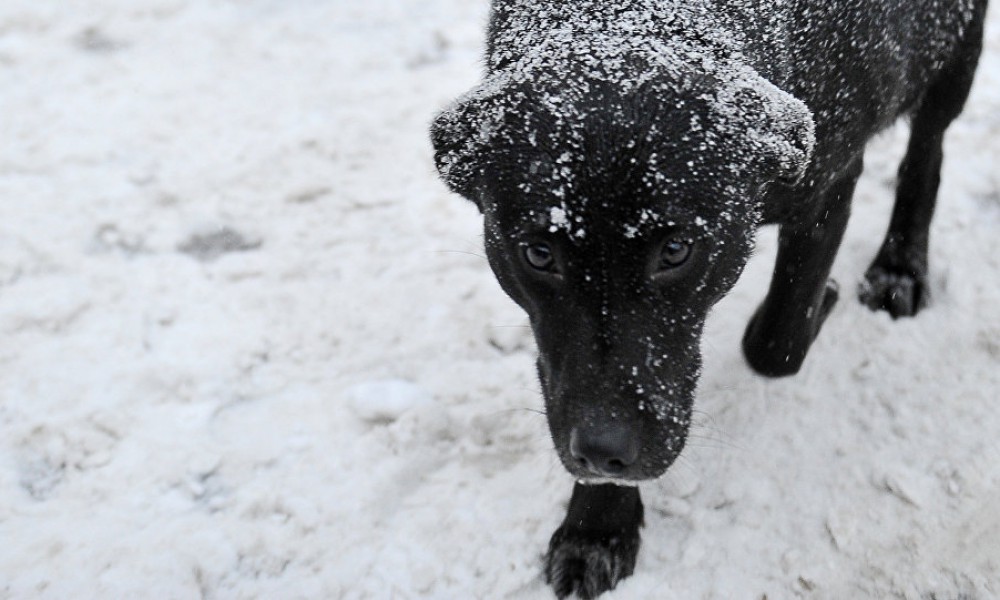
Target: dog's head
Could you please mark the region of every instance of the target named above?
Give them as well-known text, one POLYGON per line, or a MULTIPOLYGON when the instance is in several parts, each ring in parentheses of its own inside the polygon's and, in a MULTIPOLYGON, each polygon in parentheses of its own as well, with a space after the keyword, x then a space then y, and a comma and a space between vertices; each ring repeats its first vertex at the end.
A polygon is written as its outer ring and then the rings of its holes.
POLYGON ((577 74, 556 74, 527 81, 501 72, 437 118, 431 130, 439 172, 452 189, 477 203, 484 216, 488 259, 503 289, 528 313, 539 350, 538 366, 550 429, 560 458, 571 473, 580 478, 648 479, 660 476, 681 452, 686 438, 701 361, 700 338, 708 311, 732 287, 750 256, 764 188, 772 182, 794 180, 806 169, 812 147, 813 123, 805 105, 752 73, 725 77, 697 74, 649 80, 629 88, 577 74))

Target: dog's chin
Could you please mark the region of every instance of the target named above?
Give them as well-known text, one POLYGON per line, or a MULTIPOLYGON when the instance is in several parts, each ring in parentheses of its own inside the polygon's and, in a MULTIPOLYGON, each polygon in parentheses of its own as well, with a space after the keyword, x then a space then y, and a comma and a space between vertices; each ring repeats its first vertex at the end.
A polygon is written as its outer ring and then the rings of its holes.
POLYGON ((600 475, 581 469, 574 464, 568 464, 564 463, 564 467, 571 476, 579 483, 587 485, 613 484, 621 486, 636 486, 641 483, 654 481, 665 475, 670 465, 665 466, 652 472, 640 471, 630 471, 617 475, 600 475))
POLYGON ((648 481, 652 481, 654 479, 636 479, 590 476, 576 476, 574 475, 576 482, 582 485, 598 485, 611 484, 624 487, 636 487, 641 483, 648 481))

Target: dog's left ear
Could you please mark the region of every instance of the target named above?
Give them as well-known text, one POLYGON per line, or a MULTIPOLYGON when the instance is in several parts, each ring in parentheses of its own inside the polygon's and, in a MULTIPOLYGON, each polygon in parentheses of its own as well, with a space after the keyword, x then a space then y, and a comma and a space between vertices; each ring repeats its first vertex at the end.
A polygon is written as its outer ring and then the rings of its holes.
POLYGON ((430 127, 431 140, 434 148, 434 160, 440 176, 451 190, 476 203, 481 211, 481 184, 488 159, 487 150, 504 121, 507 110, 501 90, 503 82, 494 76, 461 97, 435 118, 430 127))
POLYGON ((779 88, 766 79, 755 73, 735 78, 719 98, 723 112, 737 112, 732 122, 745 125, 744 138, 749 144, 753 164, 764 181, 779 181, 785 183, 795 183, 804 175, 809 165, 815 144, 815 123, 811 112, 804 102, 779 88))

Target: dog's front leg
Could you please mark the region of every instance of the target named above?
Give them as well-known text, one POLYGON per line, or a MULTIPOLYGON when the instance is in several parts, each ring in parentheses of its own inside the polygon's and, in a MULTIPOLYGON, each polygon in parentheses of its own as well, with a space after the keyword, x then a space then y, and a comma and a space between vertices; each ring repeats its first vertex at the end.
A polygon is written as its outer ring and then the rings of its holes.
POLYGON ((743 339, 743 350, 748 363, 759 373, 774 377, 790 375, 798 372, 812 343, 838 298, 837 284, 828 277, 848 220, 854 187, 861 172, 861 160, 859 157, 851 167, 818 198, 820 209, 816 219, 805 223, 783 224, 780 229, 778 256, 767 296, 750 321, 743 339))
POLYGON ((551 584, 559 598, 564 598, 575 592, 580 598, 588 599, 614 588, 619 581, 633 573, 640 541, 639 528, 643 523, 643 508, 638 488, 611 484, 591 485, 575 483, 565 521, 552 536, 546 558, 545 571, 547 582, 551 584))

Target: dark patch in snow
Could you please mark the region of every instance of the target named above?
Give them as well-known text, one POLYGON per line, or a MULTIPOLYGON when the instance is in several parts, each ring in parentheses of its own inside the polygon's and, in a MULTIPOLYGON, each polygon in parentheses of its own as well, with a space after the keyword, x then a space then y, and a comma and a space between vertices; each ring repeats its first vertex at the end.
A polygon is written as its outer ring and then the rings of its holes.
POLYGON ((242 233, 227 226, 223 226, 210 231, 193 234, 185 241, 178 245, 177 249, 183 253, 188 254, 201 261, 206 262, 212 261, 227 253, 249 251, 258 249, 263 244, 260 238, 246 236, 242 233))
POLYGON ((19 482, 21 486, 34 500, 43 501, 48 499, 65 478, 66 462, 52 462, 41 455, 24 461, 20 465, 20 477, 19 482))
POLYGON ((90 26, 85 29, 74 38, 74 44, 80 49, 86 52, 98 54, 108 54, 119 50, 125 47, 125 43, 114 39, 110 37, 97 26, 90 26))
POLYGON ((416 69, 444 62, 447 58, 447 54, 451 46, 447 37, 440 31, 434 31, 431 40, 428 45, 408 61, 406 66, 411 69, 416 69))
POLYGON ((323 197, 328 195, 332 192, 331 188, 324 186, 317 186, 319 187, 307 188, 291 194, 287 198, 287 202, 294 204, 306 204, 315 202, 323 197))
POLYGON ((224 508, 228 500, 229 492, 217 468, 210 471, 194 475, 188 482, 188 490, 193 501, 210 513, 216 512, 224 508))
POLYGON ((119 252, 127 256, 132 256, 149 251, 145 244, 145 238, 141 235, 122 231, 115 223, 105 223, 98 227, 93 236, 93 243, 97 251, 104 252, 119 252))
POLYGON ((291 563, 292 557, 280 555, 266 549, 261 545, 256 545, 246 551, 239 553, 236 568, 237 572, 252 579, 273 578, 281 576, 291 563))
POLYGON ((491 326, 487 333, 487 341, 489 345, 505 355, 510 355, 515 353, 528 351, 532 349, 530 329, 528 326, 491 326))

